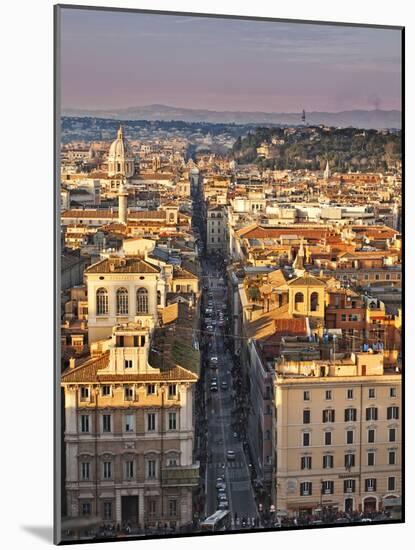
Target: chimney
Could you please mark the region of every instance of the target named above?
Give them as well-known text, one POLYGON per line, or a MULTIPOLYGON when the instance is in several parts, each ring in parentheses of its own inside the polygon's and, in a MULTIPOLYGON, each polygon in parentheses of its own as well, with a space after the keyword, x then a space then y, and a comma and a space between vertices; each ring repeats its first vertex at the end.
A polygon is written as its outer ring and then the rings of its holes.
POLYGON ((69 368, 71 369, 75 368, 76 361, 75 357, 71 357, 69 360, 69 368))

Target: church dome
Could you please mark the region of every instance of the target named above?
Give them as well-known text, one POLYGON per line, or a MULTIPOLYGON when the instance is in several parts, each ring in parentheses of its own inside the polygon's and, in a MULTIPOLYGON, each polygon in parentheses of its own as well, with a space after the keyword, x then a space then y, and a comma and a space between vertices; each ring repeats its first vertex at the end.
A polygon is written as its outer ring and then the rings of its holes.
POLYGON ((110 178, 119 174, 128 178, 133 177, 135 170, 135 157, 131 146, 124 136, 122 127, 120 126, 116 140, 114 140, 110 147, 108 157, 108 174, 110 178))
POLYGON ((110 147, 109 152, 109 158, 114 159, 118 159, 133 158, 133 152, 131 146, 124 136, 122 127, 120 126, 116 140, 114 140, 110 147))

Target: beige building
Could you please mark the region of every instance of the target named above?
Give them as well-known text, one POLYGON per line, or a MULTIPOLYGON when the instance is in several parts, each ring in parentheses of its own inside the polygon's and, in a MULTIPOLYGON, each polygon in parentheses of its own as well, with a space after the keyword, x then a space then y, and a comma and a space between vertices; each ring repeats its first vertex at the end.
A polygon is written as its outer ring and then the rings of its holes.
POLYGON ((62 376, 62 385, 65 395, 65 428, 67 513, 69 518, 97 516, 102 522, 137 527, 151 526, 161 522, 177 527, 192 521, 192 493, 198 482, 199 468, 193 459, 194 433, 194 387, 198 378, 195 373, 170 361, 159 368, 150 366, 147 359, 150 342, 150 330, 142 322, 115 326, 110 340, 92 345, 92 357, 77 366, 73 360, 62 376))
POLYGON ((355 353, 332 364, 324 361, 294 362, 281 362, 277 365, 274 385, 275 399, 275 477, 273 501, 279 513, 288 515, 317 514, 323 511, 360 511, 367 512, 396 509, 399 505, 401 496, 401 375, 392 370, 388 372, 384 370, 382 353, 355 353))
POLYGON ((111 335, 112 327, 118 323, 139 320, 145 323, 150 328, 155 326, 157 319, 157 305, 165 303, 165 295, 166 287, 162 278, 160 268, 136 256, 127 256, 125 257, 111 257, 100 261, 86 269, 85 273, 88 295, 88 334, 90 343, 111 335))

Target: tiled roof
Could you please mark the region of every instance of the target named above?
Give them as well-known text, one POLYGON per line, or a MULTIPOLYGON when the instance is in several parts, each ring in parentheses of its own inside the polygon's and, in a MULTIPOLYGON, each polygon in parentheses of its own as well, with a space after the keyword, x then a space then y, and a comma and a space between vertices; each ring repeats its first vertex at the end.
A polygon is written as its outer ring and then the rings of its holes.
POLYGON ((109 351, 97 357, 87 360, 82 364, 72 369, 68 368, 62 374, 61 380, 63 384, 82 383, 108 383, 112 382, 127 383, 162 381, 168 380, 173 381, 197 381, 197 375, 177 365, 170 368, 164 369, 159 372, 138 374, 116 374, 101 372, 98 374, 99 371, 108 367, 109 359, 109 351))
POLYGON ((117 217, 119 215, 115 212, 111 212, 110 210, 94 210, 74 209, 72 210, 68 210, 62 213, 61 216, 63 218, 87 218, 112 219, 117 217))
POLYGON ((84 272, 88 273, 158 273, 161 269, 137 257, 126 257, 124 258, 108 258, 100 261, 87 268, 84 272), (125 265, 122 264, 122 260, 125 260, 125 265), (114 268, 109 268, 112 264, 114 268))
POLYGON ((309 274, 306 274, 293 280, 287 282, 291 286, 326 286, 326 283, 314 276, 309 274))
POLYGON ((284 227, 280 228, 266 228, 259 226, 257 226, 246 232, 240 230, 238 234, 244 238, 249 239, 258 238, 256 239, 271 238, 278 238, 282 236, 288 237, 289 236, 294 236, 303 237, 306 239, 321 239, 326 237, 327 231, 325 228, 321 228, 311 229, 298 227, 294 228, 288 228, 284 227))
POLYGON ((159 211, 155 210, 153 211, 145 211, 129 212, 128 214, 128 218, 135 219, 148 219, 161 220, 165 221, 166 217, 166 212, 164 211, 159 211))

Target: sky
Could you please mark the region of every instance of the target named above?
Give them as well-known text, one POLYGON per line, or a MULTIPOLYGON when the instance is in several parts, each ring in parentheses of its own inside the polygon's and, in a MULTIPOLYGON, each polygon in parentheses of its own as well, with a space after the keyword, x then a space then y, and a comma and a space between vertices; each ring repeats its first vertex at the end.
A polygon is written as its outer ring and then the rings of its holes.
POLYGON ((401 34, 399 30, 248 20, 237 20, 186 16, 69 9, 63 9, 61 23, 61 108, 114 109, 155 104, 198 109, 278 112, 327 111, 333 112, 356 109, 401 109, 401 34))

